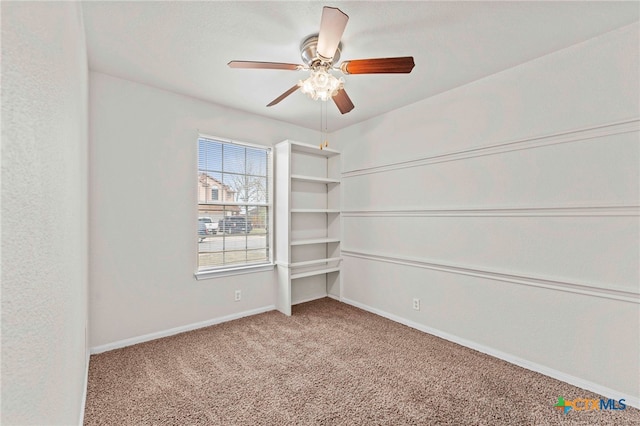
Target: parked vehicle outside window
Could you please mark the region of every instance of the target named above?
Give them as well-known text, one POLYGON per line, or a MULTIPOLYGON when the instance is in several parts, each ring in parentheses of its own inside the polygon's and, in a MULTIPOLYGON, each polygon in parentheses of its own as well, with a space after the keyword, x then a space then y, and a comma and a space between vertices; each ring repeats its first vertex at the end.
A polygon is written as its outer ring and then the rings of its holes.
POLYGON ((213 235, 217 234, 218 223, 216 223, 209 217, 199 217, 199 223, 204 224, 205 228, 206 234, 213 235))
POLYGON ((253 228, 252 223, 246 217, 242 216, 230 216, 219 220, 218 224, 218 228, 219 232, 224 233, 230 234, 235 233, 250 233, 253 228))
POLYGON ((199 220, 198 227, 198 241, 201 242, 205 240, 205 239, 208 235, 206 231, 206 227, 204 222, 200 221, 199 220))

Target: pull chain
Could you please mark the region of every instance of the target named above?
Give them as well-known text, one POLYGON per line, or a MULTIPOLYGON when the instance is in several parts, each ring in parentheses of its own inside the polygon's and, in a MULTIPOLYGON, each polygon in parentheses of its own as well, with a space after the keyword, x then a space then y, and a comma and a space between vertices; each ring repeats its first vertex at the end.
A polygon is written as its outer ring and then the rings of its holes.
POLYGON ((327 103, 325 100, 324 104, 324 108, 325 124, 325 135, 324 146, 325 148, 328 147, 328 141, 327 120, 328 122, 327 113, 327 103))
POLYGON ((328 141, 327 134, 328 136, 327 125, 327 112, 326 101, 321 101, 320 122, 321 141, 319 147, 321 151, 324 148, 328 147, 328 141), (323 113, 324 115, 324 127, 323 124, 323 113))
POLYGON ((322 115, 323 109, 323 103, 325 103, 321 101, 320 104, 320 134, 321 132, 320 139, 320 143, 319 147, 321 151, 323 148, 323 119, 322 115))

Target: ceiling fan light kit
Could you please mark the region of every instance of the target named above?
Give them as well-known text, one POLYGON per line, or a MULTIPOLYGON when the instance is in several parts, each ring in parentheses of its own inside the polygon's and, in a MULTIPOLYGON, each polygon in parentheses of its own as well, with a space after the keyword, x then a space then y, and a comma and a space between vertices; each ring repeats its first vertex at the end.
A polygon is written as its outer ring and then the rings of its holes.
POLYGON ((339 61, 342 48, 341 39, 347 24, 349 17, 339 9, 324 6, 320 26, 320 32, 307 38, 302 42, 300 47, 302 60, 306 65, 283 63, 248 61, 232 61, 227 64, 232 68, 261 69, 292 70, 310 70, 310 77, 300 81, 266 106, 274 106, 298 89, 314 100, 326 101, 332 99, 342 114, 349 113, 354 107, 344 88, 344 79, 335 77, 330 71, 338 70, 345 74, 410 73, 415 66, 413 57, 367 59, 344 61, 338 68, 333 65, 339 61))
POLYGON ((301 92, 305 94, 314 100, 319 100, 326 101, 332 98, 337 94, 339 90, 343 89, 344 83, 344 79, 335 77, 326 69, 321 68, 311 72, 311 76, 304 80, 299 81, 298 85, 299 85, 301 92))

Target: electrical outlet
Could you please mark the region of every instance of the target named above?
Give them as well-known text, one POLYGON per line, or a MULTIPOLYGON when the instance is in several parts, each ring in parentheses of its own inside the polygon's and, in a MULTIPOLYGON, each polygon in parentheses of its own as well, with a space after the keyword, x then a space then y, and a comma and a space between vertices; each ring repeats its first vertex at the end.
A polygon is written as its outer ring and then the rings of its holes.
POLYGON ((241 290, 237 290, 236 289, 235 294, 234 300, 236 301, 240 301, 241 299, 241 290))
POLYGON ((413 309, 416 310, 420 310, 420 299, 416 298, 413 298, 413 309))

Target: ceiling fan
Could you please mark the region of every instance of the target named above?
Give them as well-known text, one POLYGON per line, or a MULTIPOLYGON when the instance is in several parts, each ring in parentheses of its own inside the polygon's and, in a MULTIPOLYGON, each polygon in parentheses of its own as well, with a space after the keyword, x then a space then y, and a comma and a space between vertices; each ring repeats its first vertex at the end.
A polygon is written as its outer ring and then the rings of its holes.
POLYGON ((330 71, 339 69, 344 75, 361 74, 392 73, 410 73, 415 66, 413 56, 387 58, 365 59, 343 61, 338 68, 334 66, 339 60, 342 46, 341 39, 349 17, 339 9, 325 6, 322 15, 319 33, 306 38, 300 46, 301 56, 306 65, 287 63, 248 61, 229 61, 228 66, 232 68, 288 70, 294 71, 303 70, 310 70, 310 76, 306 80, 301 80, 266 106, 270 107, 277 104, 299 89, 313 99, 327 101, 330 97, 343 115, 353 109, 354 105, 344 89, 344 79, 335 77, 330 71))

